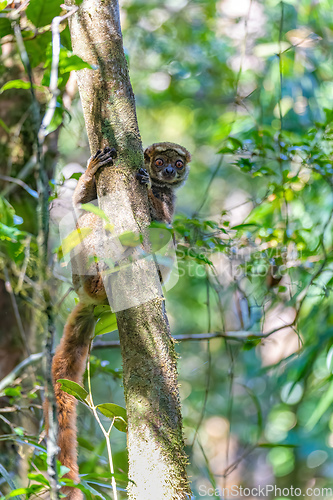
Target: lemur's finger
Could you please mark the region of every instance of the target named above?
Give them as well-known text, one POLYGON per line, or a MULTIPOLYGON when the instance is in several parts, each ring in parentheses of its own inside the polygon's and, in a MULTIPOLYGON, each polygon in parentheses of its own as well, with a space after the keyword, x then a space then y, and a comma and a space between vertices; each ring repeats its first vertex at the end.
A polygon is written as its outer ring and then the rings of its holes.
POLYGON ((113 158, 116 158, 117 157, 117 153, 115 148, 111 148, 108 146, 106 146, 103 151, 103 154, 111 154, 109 155, 113 158))
POLYGON ((101 151, 99 148, 93 157, 95 159, 100 155, 101 151))
POLYGON ((112 158, 104 158, 99 161, 98 168, 104 166, 104 165, 108 165, 112 166, 113 165, 113 161, 112 158))
POLYGON ((98 159, 99 162, 103 162, 107 161, 112 162, 112 157, 108 152, 107 154, 101 155, 98 159))
POLYGON ((150 182, 150 178, 148 173, 144 168, 140 168, 137 173, 136 176, 136 177, 140 182, 142 184, 149 184, 150 182))
POLYGON ((104 157, 108 156, 112 158, 116 158, 117 157, 117 153, 115 149, 116 148, 111 148, 108 146, 106 146, 103 150, 99 149, 97 151, 93 157, 93 159, 99 159, 104 160, 104 157))
POLYGON ((111 148, 107 146, 107 148, 106 146, 100 156, 102 158, 106 157, 107 156, 112 158, 116 158, 117 157, 117 153, 115 149, 116 148, 111 148))

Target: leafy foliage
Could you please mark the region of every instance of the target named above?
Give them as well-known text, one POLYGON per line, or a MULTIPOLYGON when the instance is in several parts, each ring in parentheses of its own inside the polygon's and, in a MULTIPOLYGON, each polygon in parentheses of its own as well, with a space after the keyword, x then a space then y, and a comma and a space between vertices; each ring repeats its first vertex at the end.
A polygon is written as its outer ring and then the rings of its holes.
POLYGON ((44 26, 51 23, 54 17, 60 14, 60 10, 61 0, 51 0, 46 3, 38 0, 31 0, 26 10, 27 18, 36 28, 44 26))
POLYGON ((110 419, 114 421, 114 425, 118 430, 123 432, 127 432, 127 419, 126 410, 118 405, 110 403, 104 403, 106 404, 101 404, 96 407, 101 411, 101 413, 110 419))

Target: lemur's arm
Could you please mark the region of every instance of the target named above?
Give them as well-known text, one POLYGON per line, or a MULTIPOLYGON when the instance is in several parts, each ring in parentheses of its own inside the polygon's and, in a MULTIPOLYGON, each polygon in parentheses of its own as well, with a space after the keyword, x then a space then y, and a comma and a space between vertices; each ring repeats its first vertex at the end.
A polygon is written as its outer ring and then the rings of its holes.
POLYGON ((98 150, 96 154, 89 159, 87 164, 87 168, 78 181, 77 185, 73 194, 73 204, 76 209, 79 204, 87 203, 97 198, 95 178, 94 177, 98 169, 103 166, 113 164, 112 160, 117 156, 116 149, 107 147, 102 151, 98 150))

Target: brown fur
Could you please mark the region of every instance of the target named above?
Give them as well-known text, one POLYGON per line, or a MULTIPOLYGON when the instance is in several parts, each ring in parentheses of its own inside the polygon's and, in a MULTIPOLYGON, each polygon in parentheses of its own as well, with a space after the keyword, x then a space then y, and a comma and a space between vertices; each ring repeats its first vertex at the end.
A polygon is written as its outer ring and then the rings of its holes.
POLYGON ((151 185, 148 189, 148 194, 151 219, 171 224, 174 212, 175 204, 175 196, 174 191, 184 183, 187 178, 189 171, 189 163, 191 159, 190 153, 183 147, 177 144, 168 142, 155 143, 148 147, 144 152, 145 166, 149 174, 151 185), (171 176, 164 175, 166 167, 172 167, 175 175, 171 176), (177 160, 181 160, 184 165, 183 169, 177 169, 175 165, 177 160), (164 163, 162 168, 155 165, 156 159, 162 159, 164 163))
MULTIPOLYGON (((62 464, 71 470, 65 475, 78 483, 77 447, 76 410, 77 400, 72 396, 66 393, 60 389, 60 384, 56 382, 59 379, 65 378, 81 384, 86 362, 90 340, 93 334, 95 324, 92 305, 86 305, 80 302, 73 310, 68 319, 64 328, 64 334, 54 356, 52 366, 52 374, 57 408, 58 422, 58 445, 60 449, 58 458, 62 464)), ((67 494, 67 498, 71 500, 78 500, 83 498, 82 492, 77 489, 67 487, 62 489, 62 493, 67 494)))
POLYGON ((189 163, 191 160, 191 155, 187 149, 175 143, 167 142, 161 142, 159 143, 155 143, 145 149, 145 157, 151 158, 153 154, 157 152, 159 153, 164 152, 168 150, 173 151, 182 156, 185 158, 186 163, 189 163))
POLYGON ((157 193, 152 189, 148 189, 148 196, 150 209, 150 213, 152 220, 164 222, 168 224, 171 224, 174 212, 174 198, 172 193, 166 193, 165 191, 157 193))

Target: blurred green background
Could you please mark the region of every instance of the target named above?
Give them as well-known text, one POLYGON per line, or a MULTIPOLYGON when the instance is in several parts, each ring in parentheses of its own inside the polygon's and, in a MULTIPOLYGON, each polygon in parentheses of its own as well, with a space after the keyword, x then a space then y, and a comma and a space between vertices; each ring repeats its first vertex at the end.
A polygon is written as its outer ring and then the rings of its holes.
MULTIPOLYGON (((178 244, 179 281, 166 292, 167 309, 173 335, 188 338, 177 343, 184 429, 194 498, 223 498, 222 488, 274 485, 280 488, 300 488, 306 497, 308 488, 318 488, 317 498, 333 497, 320 488, 333 488, 333 380, 332 223, 333 203, 332 130, 333 72, 333 8, 329 0, 274 0, 166 1, 128 0, 121 2, 121 21, 143 145, 167 140, 184 145, 193 155, 188 183, 179 191, 174 227, 178 244), (217 334, 213 340, 194 340, 197 335, 217 334)), ((36 281, 37 203, 35 174, 26 167, 34 153, 29 89, 4 86, 6 82, 27 77, 20 60, 5 6, 0 21, 2 48, 0 76, 0 168, 2 188, 1 208, 0 257, 1 280, 9 276, 24 322, 31 351, 39 350, 43 337, 32 309, 36 291, 29 280, 36 281), (23 179, 25 187, 7 179, 23 179)), ((76 182, 70 178, 76 163, 85 164, 89 154, 82 113, 72 70, 79 64, 71 58, 68 27, 61 34, 62 44, 58 106, 45 147, 52 197, 50 249, 51 285, 56 305, 63 296, 55 322, 59 336, 68 313, 75 301, 74 291, 66 295, 71 279, 57 260, 58 226, 76 182)), ((60 11, 60 2, 50 2, 56 9, 44 13, 45 18, 37 22, 34 12, 41 5, 40 0, 31 1, 26 13, 22 12, 21 27, 36 84, 43 86, 35 91, 42 111, 45 107, 51 60, 49 31, 30 39, 33 28, 47 25, 60 11)), ((120 373, 121 361, 119 349, 96 349, 92 356, 94 401, 124 404, 120 373)), ((103 476, 108 469, 104 441, 90 412, 81 405, 79 418, 81 474, 93 471, 103 476)), ((10 424, 1 419, 2 443, 16 443, 16 449, 1 448, 4 466, 14 473, 19 447, 17 428, 29 437, 37 433, 41 413, 38 407, 22 422, 5 415, 10 424)), ((3 342, 0 353, 14 352, 18 361, 26 356, 15 323, 5 326, 14 317, 3 286, 4 320, 3 339, 12 331, 11 339, 3 342)), ((19 394, 5 394, 7 404, 28 405, 32 392, 39 399, 40 380, 33 387, 27 375, 16 381, 11 390, 20 387, 19 394)), ((126 473, 126 435, 114 430, 112 436, 115 466, 126 473)), ((25 452, 27 470, 43 469, 43 452, 34 447, 34 453, 25 452)), ((107 488, 96 485, 103 498, 110 498, 107 488)), ((109 340, 118 338, 115 332, 98 339, 109 340)), ((8 493, 5 480, 0 489, 8 493)), ((6 365, 2 377, 10 371, 6 365)))

